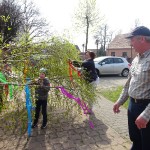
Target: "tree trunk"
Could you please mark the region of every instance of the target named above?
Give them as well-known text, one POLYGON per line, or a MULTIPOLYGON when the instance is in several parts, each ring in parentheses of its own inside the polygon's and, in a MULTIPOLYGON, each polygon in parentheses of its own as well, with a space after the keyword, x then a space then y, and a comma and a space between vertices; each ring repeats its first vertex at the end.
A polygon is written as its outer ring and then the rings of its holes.
POLYGON ((88 16, 86 16, 87 23, 86 36, 86 40, 85 49, 85 53, 87 51, 88 39, 88 35, 89 25, 88 16))

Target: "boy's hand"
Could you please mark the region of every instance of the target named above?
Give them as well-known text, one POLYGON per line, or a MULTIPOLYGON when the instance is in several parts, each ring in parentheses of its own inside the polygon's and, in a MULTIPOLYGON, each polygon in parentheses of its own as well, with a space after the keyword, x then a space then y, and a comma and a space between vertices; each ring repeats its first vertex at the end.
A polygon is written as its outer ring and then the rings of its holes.
POLYGON ((44 87, 43 84, 38 85, 41 87, 44 87))

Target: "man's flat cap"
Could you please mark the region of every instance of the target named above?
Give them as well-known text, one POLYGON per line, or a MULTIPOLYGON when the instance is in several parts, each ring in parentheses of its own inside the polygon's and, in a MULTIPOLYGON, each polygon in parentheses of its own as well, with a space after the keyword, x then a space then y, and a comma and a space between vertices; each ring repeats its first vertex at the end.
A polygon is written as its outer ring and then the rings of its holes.
POLYGON ((142 26, 138 26, 140 27, 136 27, 126 38, 130 39, 131 38, 135 36, 150 36, 150 29, 146 28, 148 27, 142 26))

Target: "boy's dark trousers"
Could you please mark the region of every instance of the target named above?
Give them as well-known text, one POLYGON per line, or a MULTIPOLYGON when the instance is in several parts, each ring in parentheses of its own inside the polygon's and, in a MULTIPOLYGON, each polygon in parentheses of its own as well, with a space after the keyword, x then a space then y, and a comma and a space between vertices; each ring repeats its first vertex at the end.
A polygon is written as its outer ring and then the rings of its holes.
POLYGON ((41 124, 45 126, 47 123, 47 100, 37 100, 36 102, 35 115, 34 123, 32 124, 37 124, 38 122, 39 117, 41 108, 42 107, 43 122, 43 124, 41 124))

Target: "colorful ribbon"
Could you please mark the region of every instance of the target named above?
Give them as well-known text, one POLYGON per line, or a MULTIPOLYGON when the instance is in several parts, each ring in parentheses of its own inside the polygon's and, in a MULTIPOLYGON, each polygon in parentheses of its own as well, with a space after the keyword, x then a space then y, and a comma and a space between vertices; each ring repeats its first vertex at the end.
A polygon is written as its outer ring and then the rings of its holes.
MULTIPOLYGON (((61 92, 61 93, 67 97, 76 101, 81 108, 83 110, 84 114, 91 114, 92 113, 91 108, 90 110, 84 101, 81 101, 81 99, 77 97, 75 97, 70 93, 63 88, 65 87, 55 87, 58 88, 61 92)), ((91 128, 94 128, 94 126, 92 122, 92 121, 89 120, 89 124, 91 128)))
MULTIPOLYGON (((33 108, 32 105, 31 99, 31 95, 30 90, 28 84, 25 85, 26 101, 26 106, 28 117, 28 129, 27 127, 28 137, 32 136, 31 135, 31 131, 32 121, 32 116, 31 112, 33 108)), ((65 87, 55 87, 60 90, 62 94, 71 99, 75 100, 81 108, 83 110, 84 114, 88 114, 93 112, 88 108, 88 107, 84 101, 81 101, 81 99, 77 97, 75 97, 70 93, 63 88, 65 87)), ((94 126, 92 122, 92 121, 89 120, 89 124, 91 128, 94 128, 94 126)), ((29 79, 26 80, 29 81, 29 79)))
POLYGON ((9 93, 10 99, 12 99, 13 98, 13 88, 12 88, 12 85, 8 85, 7 83, 9 82, 6 79, 4 75, 2 72, 0 72, 0 82, 1 82, 7 85, 4 85, 4 90, 5 90, 6 97, 8 96, 8 93, 9 93), (8 89, 9 89, 9 90, 8 89), (9 91, 9 92, 8 92, 9 91))
MULTIPOLYGON (((30 90, 28 84, 25 85, 26 100, 26 106, 28 117, 28 129, 27 127, 28 137, 32 136, 31 135, 31 131, 32 121, 32 113, 31 113, 33 108, 32 105, 31 99, 31 95, 30 90)), ((28 81, 31 79, 26 79, 28 83, 28 81)))
POLYGON ((23 72, 24 78, 24 83, 26 81, 27 73, 28 73, 28 69, 29 61, 26 60, 24 63, 24 68, 23 72))
POLYGON ((79 71, 73 66, 71 61, 70 60, 68 61, 69 67, 69 72, 71 82, 73 79, 72 71, 78 72, 77 73, 80 78, 81 75, 79 71))

